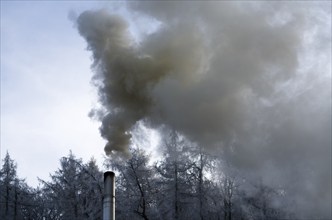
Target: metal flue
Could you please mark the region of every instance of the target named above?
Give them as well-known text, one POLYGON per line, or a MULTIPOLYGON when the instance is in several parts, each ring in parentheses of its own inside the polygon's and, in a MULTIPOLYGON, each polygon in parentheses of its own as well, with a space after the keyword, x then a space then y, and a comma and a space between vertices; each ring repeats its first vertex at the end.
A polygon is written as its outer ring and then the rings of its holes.
POLYGON ((103 206, 103 220, 115 220, 115 176, 114 172, 108 171, 104 173, 104 187, 103 206))

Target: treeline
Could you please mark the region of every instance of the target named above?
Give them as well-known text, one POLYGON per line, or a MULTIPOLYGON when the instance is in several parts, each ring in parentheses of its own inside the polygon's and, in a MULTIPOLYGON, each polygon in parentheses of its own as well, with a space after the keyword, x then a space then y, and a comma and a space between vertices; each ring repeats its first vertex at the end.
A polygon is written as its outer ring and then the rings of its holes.
MULTIPOLYGON (((246 178, 219 158, 208 154, 198 146, 190 143, 173 131, 163 139, 161 146, 162 156, 154 158, 143 150, 138 148, 131 148, 132 157, 128 159, 118 158, 109 158, 104 161, 106 167, 116 172, 116 219, 185 219, 219 219, 223 220, 240 219, 294 219, 293 215, 285 210, 288 205, 287 193, 281 189, 274 189, 264 185, 261 180, 246 178)), ((103 174, 93 159, 85 163, 70 151, 69 155, 60 159, 60 168, 52 174, 49 181, 40 180, 40 186, 36 188, 29 187, 16 173, 16 165, 8 153, 2 163, 0 182, 1 189, 0 196, 0 219, 27 219, 42 220, 47 219, 54 220, 63 219, 67 220, 96 219, 102 219, 102 208, 103 174)))
POLYGON ((0 219, 8 220, 17 219, 45 220, 76 219, 102 219, 102 173, 96 164, 96 161, 92 159, 87 163, 83 163, 81 159, 77 159, 71 151, 68 156, 60 159, 60 167, 51 177, 50 181, 39 180, 41 184, 36 188, 29 187, 24 180, 18 178, 16 172, 16 165, 8 153, 4 159, 1 171, 0 184, 1 199, 0 204, 0 219))

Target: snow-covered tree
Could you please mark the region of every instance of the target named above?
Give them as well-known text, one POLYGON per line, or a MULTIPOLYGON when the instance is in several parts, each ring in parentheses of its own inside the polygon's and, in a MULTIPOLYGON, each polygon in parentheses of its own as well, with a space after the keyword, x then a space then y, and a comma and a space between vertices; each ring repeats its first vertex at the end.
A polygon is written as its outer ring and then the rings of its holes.
POLYGON ((47 215, 53 214, 55 219, 59 218, 71 220, 90 219, 100 219, 102 215, 101 209, 102 205, 101 201, 102 195, 102 174, 99 170, 94 160, 91 160, 87 165, 83 164, 82 160, 77 158, 70 152, 69 156, 61 158, 60 163, 60 168, 51 177, 51 181, 48 182, 42 181, 43 185, 43 196, 48 202, 48 211, 47 215))
POLYGON ((129 159, 108 160, 108 165, 112 167, 117 172, 116 183, 116 213, 117 219, 157 219, 156 208, 156 203, 155 196, 158 189, 154 185, 154 180, 155 176, 153 168, 149 164, 149 157, 143 149, 131 149, 132 157, 129 159))
POLYGON ((158 208, 162 219, 194 219, 192 214, 196 211, 194 209, 196 186, 194 181, 195 175, 195 165, 191 158, 192 156, 189 147, 184 139, 179 134, 173 131, 165 137, 162 147, 164 151, 162 159, 155 165, 159 177, 157 181, 157 186, 160 191, 158 195, 158 208))
POLYGON ((17 186, 17 176, 16 172, 17 166, 15 162, 10 157, 9 153, 7 152, 5 157, 3 161, 2 169, 0 171, 0 182, 1 190, 0 188, 1 195, 0 199, 1 203, 0 205, 1 209, 1 219, 14 218, 15 202, 15 189, 17 186))
POLYGON ((28 186, 25 181, 18 178, 16 168, 17 170, 17 166, 15 162, 10 156, 7 151, 5 158, 4 158, 2 167, 0 171, 0 219, 36 219, 38 218, 32 218, 33 214, 33 210, 36 206, 34 199, 34 193, 33 189, 28 186))
POLYGON ((97 219, 101 218, 102 214, 102 206, 103 184, 103 174, 99 169, 94 158, 92 158, 88 163, 83 165, 79 164, 81 168, 81 177, 80 175, 81 186, 80 188, 81 192, 79 196, 80 212, 82 212, 85 219, 94 220, 92 219, 97 219))

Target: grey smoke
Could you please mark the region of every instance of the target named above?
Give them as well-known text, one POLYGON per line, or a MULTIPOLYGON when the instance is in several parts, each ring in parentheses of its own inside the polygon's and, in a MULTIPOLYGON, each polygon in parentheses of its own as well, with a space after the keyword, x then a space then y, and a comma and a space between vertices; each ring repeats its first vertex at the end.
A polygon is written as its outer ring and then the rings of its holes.
POLYGON ((105 152, 109 155, 113 153, 127 154, 131 139, 131 129, 139 122, 143 121, 146 125, 157 128, 163 125, 178 131, 192 141, 197 143, 211 151, 222 151, 224 156, 237 168, 263 176, 266 184, 287 186, 297 199, 300 213, 303 217, 310 216, 331 217, 331 211, 331 32, 329 28, 331 13, 331 3, 318 4, 302 2, 287 3, 223 2, 171 2, 150 1, 146 2, 130 2, 129 11, 151 20, 155 19, 161 23, 160 27, 137 43, 129 31, 130 24, 121 16, 109 14, 106 10, 84 12, 77 18, 78 30, 86 40, 93 55, 94 82, 98 88, 102 109, 94 114, 102 121, 101 134, 107 141, 105 152))

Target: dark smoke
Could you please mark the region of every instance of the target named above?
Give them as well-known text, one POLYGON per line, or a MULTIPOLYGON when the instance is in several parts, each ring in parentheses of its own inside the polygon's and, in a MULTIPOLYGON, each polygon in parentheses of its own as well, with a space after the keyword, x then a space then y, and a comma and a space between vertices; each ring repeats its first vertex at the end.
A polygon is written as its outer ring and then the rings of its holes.
POLYGON ((331 8, 331 3, 318 4, 302 2, 287 3, 227 2, 158 2, 147 1, 129 3, 129 10, 152 22, 156 20, 161 23, 158 29, 138 42, 129 33, 129 23, 122 17, 110 14, 105 10, 84 12, 77 19, 79 32, 86 40, 93 55, 94 82, 98 86, 100 99, 103 109, 95 113, 102 122, 101 134, 108 142, 105 148, 106 155, 114 153, 127 154, 131 138, 131 130, 135 124, 142 121, 153 128, 164 125, 176 130, 191 140, 212 151, 221 149, 228 160, 236 167, 262 175, 266 183, 290 187, 299 205, 299 212, 305 216, 316 215, 326 217, 331 216, 331 30, 331 12, 323 8, 331 8))

